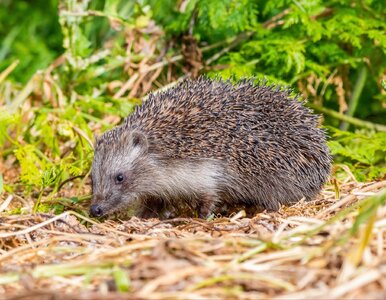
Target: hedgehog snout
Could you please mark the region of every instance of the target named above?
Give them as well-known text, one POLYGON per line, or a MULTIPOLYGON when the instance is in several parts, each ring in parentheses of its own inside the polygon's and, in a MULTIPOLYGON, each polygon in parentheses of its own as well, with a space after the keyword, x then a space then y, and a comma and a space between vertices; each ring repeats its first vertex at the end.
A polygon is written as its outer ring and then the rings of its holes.
POLYGON ((93 204, 95 205, 91 205, 90 210, 90 215, 93 217, 99 217, 103 216, 104 213, 102 207, 98 204, 93 204))
POLYGON ((102 203, 105 198, 102 194, 101 194, 98 193, 93 195, 92 204, 90 207, 89 212, 92 217, 99 217, 103 216, 106 212, 105 209, 103 209, 102 203))

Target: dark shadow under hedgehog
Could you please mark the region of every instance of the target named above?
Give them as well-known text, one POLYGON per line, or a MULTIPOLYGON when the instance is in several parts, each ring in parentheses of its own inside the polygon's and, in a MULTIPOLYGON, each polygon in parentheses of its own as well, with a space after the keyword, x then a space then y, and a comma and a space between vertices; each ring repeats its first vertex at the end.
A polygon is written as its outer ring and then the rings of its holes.
POLYGON ((93 197, 90 211, 92 216, 103 216, 136 206, 136 214, 141 217, 157 217, 164 209, 187 205, 197 211, 200 217, 205 218, 222 207, 238 205, 255 206, 275 211, 283 204, 291 204, 303 198, 310 200, 318 194, 330 175, 331 159, 326 142, 325 132, 318 127, 318 118, 295 97, 291 97, 290 92, 276 87, 257 84, 252 80, 243 80, 234 84, 202 77, 196 80, 185 80, 169 90, 149 95, 146 101, 119 126, 103 134, 95 143, 95 153, 92 168, 92 181, 93 197))

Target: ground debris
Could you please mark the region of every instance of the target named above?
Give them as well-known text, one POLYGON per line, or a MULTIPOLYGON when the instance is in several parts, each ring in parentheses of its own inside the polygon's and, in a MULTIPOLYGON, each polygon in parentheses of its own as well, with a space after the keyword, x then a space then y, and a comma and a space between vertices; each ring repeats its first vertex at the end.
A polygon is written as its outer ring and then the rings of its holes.
POLYGON ((178 218, 167 220, 132 218, 128 220, 108 220, 100 224, 71 211, 56 216, 50 214, 0 215, 0 299, 134 299, 216 299, 220 298, 239 299, 273 298, 284 299, 329 298, 385 299, 386 279, 386 208, 379 208, 368 242, 364 247, 360 261, 356 263, 356 256, 362 244, 362 233, 348 235, 358 213, 356 209, 348 209, 386 186, 386 181, 363 184, 348 183, 341 186, 340 199, 335 199, 335 193, 327 187, 318 200, 311 202, 302 202, 274 213, 262 212, 251 216, 242 212, 226 217, 219 216, 210 221, 192 218, 178 218), (333 222, 328 221, 342 211, 344 215, 333 222))

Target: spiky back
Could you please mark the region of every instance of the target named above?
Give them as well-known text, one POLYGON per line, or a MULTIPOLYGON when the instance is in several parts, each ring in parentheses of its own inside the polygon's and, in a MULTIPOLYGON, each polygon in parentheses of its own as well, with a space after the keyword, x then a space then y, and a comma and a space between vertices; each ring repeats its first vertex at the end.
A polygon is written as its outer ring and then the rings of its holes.
POLYGON ((213 80, 202 77, 197 80, 187 80, 164 92, 150 95, 143 105, 127 118, 122 126, 114 129, 102 137, 102 142, 113 141, 118 138, 122 130, 138 129, 147 134, 150 152, 162 153, 167 157, 179 159, 190 158, 213 158, 225 161, 231 170, 262 182, 271 175, 288 180, 297 180, 304 175, 319 186, 325 181, 329 173, 331 160, 325 141, 325 132, 318 127, 318 118, 295 97, 291 97, 290 91, 273 86, 267 86, 263 84, 255 84, 253 80, 244 80, 234 84, 220 80, 213 80))

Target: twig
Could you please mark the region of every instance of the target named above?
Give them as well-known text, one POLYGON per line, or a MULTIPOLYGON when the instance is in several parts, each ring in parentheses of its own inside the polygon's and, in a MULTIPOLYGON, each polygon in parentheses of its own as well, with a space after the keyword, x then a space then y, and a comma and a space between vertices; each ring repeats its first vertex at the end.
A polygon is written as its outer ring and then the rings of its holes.
POLYGON ((0 205, 0 213, 6 209, 13 199, 13 195, 9 195, 0 205))
POLYGON ((307 103, 308 106, 316 110, 332 117, 346 122, 359 127, 362 127, 375 130, 377 131, 386 132, 386 126, 381 124, 366 121, 356 118, 342 114, 333 110, 310 103, 307 103))
POLYGON ((49 224, 54 222, 71 214, 71 211, 68 211, 63 213, 45 221, 25 229, 14 232, 1 232, 0 234, 0 238, 6 238, 19 235, 23 235, 34 231, 49 224))
POLYGON ((123 86, 122 86, 118 92, 114 94, 113 98, 116 99, 121 97, 128 89, 132 88, 132 87, 134 83, 137 79, 139 75, 137 74, 139 73, 135 73, 134 75, 130 77, 128 81, 127 80, 123 86))
POLYGON ((147 73, 151 71, 155 70, 159 68, 164 67, 172 63, 179 61, 183 59, 183 57, 182 55, 178 55, 168 59, 164 59, 161 61, 152 65, 147 68, 143 69, 145 70, 140 71, 140 73, 147 73))
POLYGON ((0 73, 0 83, 16 68, 19 63, 19 60, 15 60, 12 64, 8 66, 5 70, 0 73))
POLYGON ((157 226, 162 224, 175 223, 191 223, 199 225, 211 230, 219 230, 214 227, 206 224, 204 223, 206 222, 201 222, 191 218, 176 218, 168 220, 163 220, 152 225, 148 227, 148 231, 149 230, 157 226))
POLYGON ((78 178, 82 178, 86 176, 82 174, 83 175, 74 176, 67 179, 60 183, 59 188, 58 186, 58 191, 67 183, 78 178))
POLYGON ((77 134, 85 139, 92 149, 94 149, 94 145, 90 138, 87 135, 84 131, 77 127, 73 125, 71 125, 71 127, 77 134))
MULTIPOLYGON (((252 31, 248 32, 244 32, 240 34, 228 41, 229 45, 218 52, 211 57, 206 61, 206 65, 210 64, 219 58, 230 50, 235 47, 242 42, 246 40, 252 36, 256 33, 255 31, 252 31)), ((292 10, 289 8, 276 15, 270 19, 263 23, 263 27, 268 29, 272 29, 277 26, 280 25, 277 21, 290 12, 292 10)))
POLYGON ((320 93, 320 97, 323 97, 329 84, 331 83, 334 77, 338 71, 338 70, 336 67, 335 69, 329 76, 324 84, 320 93))
POLYGON ((41 73, 39 71, 32 76, 32 77, 24 87, 14 99, 12 103, 7 107, 9 112, 11 114, 15 113, 18 108, 23 104, 27 97, 31 94, 34 89, 37 82, 41 77, 41 73))
POLYGON ((212 62, 216 60, 224 54, 228 52, 233 48, 235 47, 242 42, 246 40, 250 37, 256 33, 253 31, 251 31, 246 33, 244 32, 229 41, 229 45, 218 52, 216 53, 206 61, 206 65, 210 65, 212 62))
POLYGON ((0 238, 6 238, 21 235, 27 234, 45 226, 56 221, 66 217, 72 215, 80 219, 88 222, 105 230, 115 234, 131 238, 135 235, 124 232, 110 228, 104 225, 94 221, 93 220, 82 215, 74 211, 69 210, 59 215, 57 215, 48 220, 45 221, 28 228, 22 230, 11 232, 0 232, 0 238))
MULTIPOLYGON (((323 217, 332 212, 337 211, 343 206, 349 203, 357 198, 357 196, 353 194, 351 194, 340 200, 326 209, 320 212, 316 215, 316 217, 321 219, 323 217)), ((366 187, 361 190, 363 192, 367 192, 377 190, 386 187, 386 179, 385 181, 377 182, 366 187)))
POLYGON ((270 19, 263 23, 263 27, 268 28, 266 29, 271 29, 277 26, 279 24, 276 22, 284 16, 288 14, 291 10, 289 7, 288 9, 286 9, 280 13, 276 15, 270 19))

